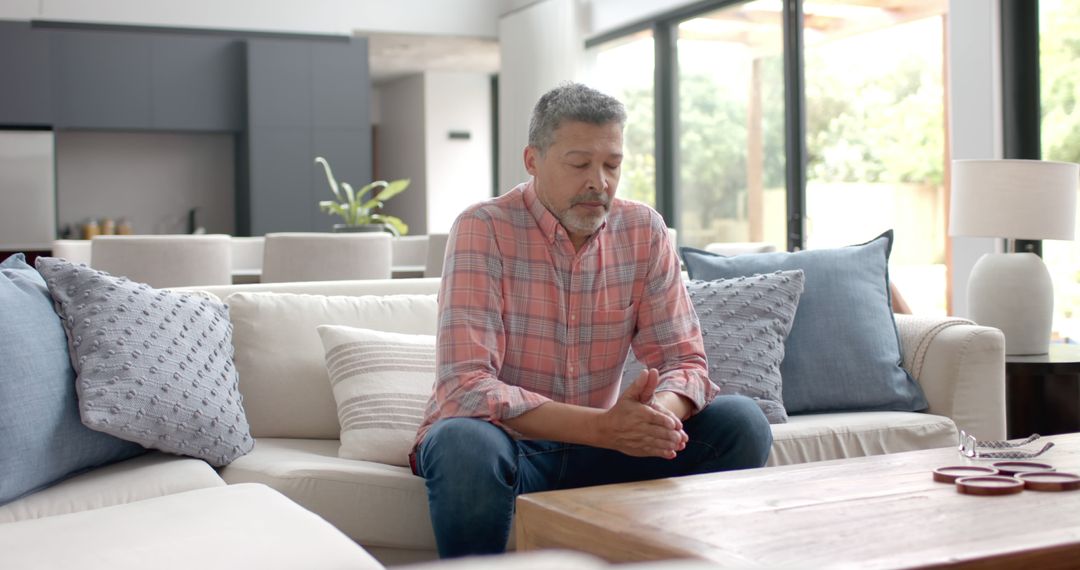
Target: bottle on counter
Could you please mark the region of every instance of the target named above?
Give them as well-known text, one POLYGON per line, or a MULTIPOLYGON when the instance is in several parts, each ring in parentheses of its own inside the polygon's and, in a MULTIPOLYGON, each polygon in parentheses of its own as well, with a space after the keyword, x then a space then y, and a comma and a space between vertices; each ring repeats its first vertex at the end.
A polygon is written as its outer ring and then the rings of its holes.
POLYGON ((100 227, 96 219, 90 218, 82 226, 82 239, 89 240, 98 235, 100 235, 100 227))
POLYGON ((100 226, 101 235, 115 235, 116 231, 116 225, 114 221, 110 218, 102 218, 100 226))
POLYGON ((122 217, 118 219, 116 226, 116 235, 129 235, 133 234, 133 229, 129 221, 125 218, 122 217))

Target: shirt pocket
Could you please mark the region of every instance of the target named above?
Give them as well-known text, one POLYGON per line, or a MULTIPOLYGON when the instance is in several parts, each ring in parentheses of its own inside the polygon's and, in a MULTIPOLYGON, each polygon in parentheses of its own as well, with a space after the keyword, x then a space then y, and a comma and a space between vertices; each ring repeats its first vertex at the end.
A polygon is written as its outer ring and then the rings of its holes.
POLYGON ((636 325, 637 306, 633 304, 625 309, 592 310, 588 329, 582 336, 582 341, 589 349, 589 370, 595 374, 620 369, 626 357, 636 325))

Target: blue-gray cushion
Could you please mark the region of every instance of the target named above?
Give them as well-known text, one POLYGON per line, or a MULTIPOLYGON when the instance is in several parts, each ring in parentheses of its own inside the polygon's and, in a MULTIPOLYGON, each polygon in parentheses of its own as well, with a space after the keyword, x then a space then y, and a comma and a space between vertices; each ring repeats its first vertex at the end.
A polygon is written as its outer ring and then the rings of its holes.
POLYGON ((917 411, 926 409, 928 405, 921 388, 901 366, 901 348, 890 301, 887 266, 893 236, 891 230, 868 243, 841 248, 739 255, 727 257, 685 247, 681 251, 691 279, 714 280, 774 271, 800 269, 805 272, 805 286, 786 345, 786 354, 780 368, 783 379, 783 402, 789 414, 838 411, 870 411, 874 410, 917 411))
POLYGON ((26 264, 23 254, 14 254, 0 263, 0 367, 0 505, 74 474, 144 453, 144 447, 86 428, 80 420, 75 391, 75 375, 70 362, 65 334, 44 281, 35 269, 26 264))
MULTIPOLYGON (((804 285, 804 272, 799 270, 710 281, 691 281, 686 285, 701 328, 711 381, 718 386, 721 395, 735 394, 750 397, 758 404, 770 423, 786 423, 787 417, 782 398, 782 381, 780 366, 785 354, 784 342, 790 330, 804 285)), ((624 368, 623 385, 633 382, 644 368, 631 352, 624 368)))
POLYGON ((200 458, 215 466, 223 466, 252 449, 253 444, 238 388, 238 376, 233 363, 232 328, 225 305, 206 296, 161 290, 56 258, 38 258, 36 263, 50 289, 57 311, 64 321, 77 378, 76 385, 83 422, 91 428, 159 450, 200 458))

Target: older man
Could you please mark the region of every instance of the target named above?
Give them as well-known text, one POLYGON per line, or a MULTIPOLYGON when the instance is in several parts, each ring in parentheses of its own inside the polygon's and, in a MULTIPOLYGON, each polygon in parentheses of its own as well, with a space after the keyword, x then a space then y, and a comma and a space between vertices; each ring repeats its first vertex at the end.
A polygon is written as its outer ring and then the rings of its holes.
POLYGON ((681 279, 677 257, 662 218, 646 205, 614 198, 620 175, 625 111, 619 101, 580 84, 567 84, 546 93, 535 106, 523 160, 532 179, 497 198, 469 207, 456 221, 450 235, 439 301, 436 388, 417 438, 413 469, 426 479, 431 516, 441 557, 505 551, 518 494, 531 492, 762 466, 771 447, 771 431, 763 414, 749 398, 718 395, 708 376, 699 324, 681 279), (637 358, 649 368, 620 396, 622 366, 631 345, 637 358))

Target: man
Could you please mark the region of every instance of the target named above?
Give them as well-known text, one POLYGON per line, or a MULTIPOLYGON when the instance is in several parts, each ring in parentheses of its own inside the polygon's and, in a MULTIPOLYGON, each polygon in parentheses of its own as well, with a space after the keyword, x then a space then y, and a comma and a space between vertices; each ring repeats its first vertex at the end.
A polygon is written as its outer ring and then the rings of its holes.
POLYGON ((646 205, 614 198, 620 173, 625 112, 619 101, 579 84, 567 84, 544 94, 534 109, 523 159, 532 180, 497 198, 469 207, 456 221, 450 234, 439 301, 436 387, 417 438, 413 469, 426 479, 431 514, 440 557, 504 552, 512 523, 515 497, 522 493, 762 466, 771 446, 771 429, 759 408, 749 398, 716 395, 718 389, 709 381, 699 325, 681 278, 677 257, 662 218, 646 205), (620 397, 621 370, 631 344, 638 359, 648 367, 620 397))

